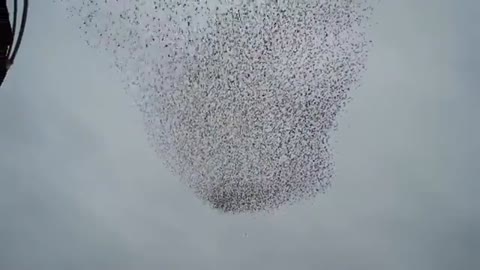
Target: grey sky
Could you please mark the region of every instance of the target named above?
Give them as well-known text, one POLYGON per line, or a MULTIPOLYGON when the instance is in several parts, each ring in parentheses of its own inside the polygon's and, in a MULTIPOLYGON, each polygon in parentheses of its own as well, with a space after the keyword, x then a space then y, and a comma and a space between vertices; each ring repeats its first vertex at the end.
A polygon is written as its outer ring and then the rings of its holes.
POLYGON ((361 87, 355 91, 353 101, 339 120, 335 150, 337 176, 330 191, 313 201, 286 208, 268 216, 222 215, 204 206, 164 167, 147 143, 140 114, 122 88, 121 75, 108 67, 112 60, 106 54, 88 47, 60 6, 47 1, 31 1, 31 14, 23 45, 16 62, 0 92, 0 270, 95 269, 358 269, 480 269, 480 213, 478 209, 480 134, 480 127, 476 118, 480 116, 479 65, 480 32, 477 28, 480 11, 480 1, 407 0, 402 1, 382 1, 376 10, 371 36, 375 43, 361 87))

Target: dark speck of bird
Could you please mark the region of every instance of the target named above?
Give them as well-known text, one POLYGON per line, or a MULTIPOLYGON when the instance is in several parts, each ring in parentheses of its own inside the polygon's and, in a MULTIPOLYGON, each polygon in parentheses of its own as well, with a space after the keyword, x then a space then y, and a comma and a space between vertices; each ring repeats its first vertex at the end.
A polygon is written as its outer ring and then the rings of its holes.
POLYGON ((219 211, 233 213, 271 211, 285 205, 312 198, 330 187, 334 172, 334 164, 329 139, 339 113, 350 99, 350 92, 358 87, 371 43, 366 34, 373 5, 367 0, 202 0, 190 1, 168 0, 106 0, 102 1, 82 0, 54 0, 62 3, 73 20, 77 20, 80 29, 89 45, 105 51, 112 56, 113 67, 121 72, 127 92, 131 94, 144 116, 147 135, 152 146, 167 166, 178 175, 183 183, 189 186, 196 196, 219 211))

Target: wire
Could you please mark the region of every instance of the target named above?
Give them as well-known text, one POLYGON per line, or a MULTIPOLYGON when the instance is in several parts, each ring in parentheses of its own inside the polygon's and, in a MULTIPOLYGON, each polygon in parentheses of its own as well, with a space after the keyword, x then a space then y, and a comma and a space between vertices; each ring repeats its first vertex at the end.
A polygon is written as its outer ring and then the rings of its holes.
MULTIPOLYGON (((13 21, 13 26, 12 31, 13 35, 11 36, 14 36, 16 32, 17 16, 18 4, 17 0, 14 0, 14 4, 13 21)), ((7 56, 10 56, 11 52, 13 46, 9 46, 7 53, 7 56)), ((13 37, 11 38, 13 39, 13 37)), ((11 41, 13 42, 13 40, 11 41)))
MULTIPOLYGON (((16 40, 15 46, 13 50, 12 54, 10 58, 10 62, 12 65, 14 61, 17 53, 20 46, 25 29, 28 13, 28 8, 29 2, 28 0, 24 0, 23 11, 22 18, 20 26, 20 28, 18 36, 16 40)), ((17 0, 15 0, 15 5, 16 7, 17 0)), ((15 11, 14 19, 15 19, 16 13, 15 11)))

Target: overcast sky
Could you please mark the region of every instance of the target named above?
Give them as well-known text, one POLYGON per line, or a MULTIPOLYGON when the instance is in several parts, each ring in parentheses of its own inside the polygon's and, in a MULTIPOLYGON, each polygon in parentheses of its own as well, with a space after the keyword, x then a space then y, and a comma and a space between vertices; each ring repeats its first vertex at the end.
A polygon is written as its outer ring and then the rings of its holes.
POLYGON ((374 43, 362 86, 353 93, 353 100, 339 120, 339 130, 335 133, 336 175, 331 190, 312 201, 284 208, 272 215, 222 215, 203 205, 168 171, 148 145, 140 113, 122 88, 121 75, 109 67, 112 62, 108 55, 87 46, 72 21, 67 20, 63 7, 47 1, 32 1, 28 26, 17 60, 0 91, 0 270, 71 270, 224 269, 356 269, 423 270, 480 269, 480 217, 478 193, 480 189, 480 91, 480 55, 477 51, 480 46, 480 2, 476 0, 414 0, 392 1, 385 0, 376 8, 371 37, 374 43))

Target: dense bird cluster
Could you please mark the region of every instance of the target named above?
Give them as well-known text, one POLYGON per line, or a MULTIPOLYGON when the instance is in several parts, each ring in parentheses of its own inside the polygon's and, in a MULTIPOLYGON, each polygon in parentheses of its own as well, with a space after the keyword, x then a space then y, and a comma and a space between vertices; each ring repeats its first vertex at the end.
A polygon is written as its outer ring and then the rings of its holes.
POLYGON ((348 100, 350 90, 356 87, 363 70, 369 46, 365 31, 371 8, 367 0, 240 0, 152 1, 110 0, 63 0, 71 14, 78 19, 87 40, 93 46, 106 49, 115 57, 115 65, 122 73, 128 91, 132 94, 144 114, 150 141, 169 166, 190 186, 197 196, 216 208, 226 212, 246 212, 275 209, 282 205, 314 196, 329 186, 333 171, 329 138, 336 116, 348 100))

